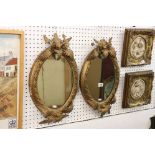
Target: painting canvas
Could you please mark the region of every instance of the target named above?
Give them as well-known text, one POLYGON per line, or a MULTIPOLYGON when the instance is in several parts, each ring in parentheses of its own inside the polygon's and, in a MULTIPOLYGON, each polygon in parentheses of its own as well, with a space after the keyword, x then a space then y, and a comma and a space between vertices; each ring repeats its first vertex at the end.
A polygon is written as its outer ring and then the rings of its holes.
POLYGON ((21 35, 17 34, 1 33, 0 34, 0 128, 6 125, 3 124, 7 124, 8 129, 9 128, 16 128, 17 126, 18 109, 19 99, 18 101, 19 95, 19 81, 20 63, 21 43, 21 35))

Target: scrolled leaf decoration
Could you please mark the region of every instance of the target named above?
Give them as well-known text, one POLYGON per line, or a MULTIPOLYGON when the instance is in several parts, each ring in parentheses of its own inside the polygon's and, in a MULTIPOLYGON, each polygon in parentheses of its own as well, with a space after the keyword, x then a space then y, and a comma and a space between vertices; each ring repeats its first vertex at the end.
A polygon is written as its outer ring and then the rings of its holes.
POLYGON ((78 75, 76 61, 75 63, 73 51, 69 48, 69 43, 71 39, 72 38, 66 38, 66 36, 64 35, 62 35, 62 39, 59 38, 57 34, 58 33, 55 33, 53 38, 51 39, 50 39, 45 36, 44 37, 45 43, 49 44, 50 46, 41 53, 34 62, 29 77, 29 87, 30 95, 35 105, 38 109, 43 115, 46 119, 40 122, 40 124, 48 123, 53 122, 53 123, 56 122, 60 121, 64 118, 68 116, 68 113, 72 111, 73 107, 73 99, 74 99, 77 92, 78 86, 78 75), (73 82, 71 91, 70 95, 64 104, 56 109, 45 106, 44 101, 40 98, 37 87, 37 81, 39 73, 40 70, 44 62, 50 57, 54 58, 56 60, 64 59, 68 62, 71 69, 73 78, 73 82))
POLYGON ((64 39, 60 39, 57 34, 56 32, 54 35, 54 38, 52 39, 50 39, 45 36, 44 37, 45 43, 50 44, 51 46, 51 50, 53 57, 57 60, 61 59, 62 54, 63 56, 66 55, 66 56, 74 58, 73 52, 72 51, 69 47, 69 43, 72 38, 66 38, 65 34, 64 36, 63 34, 62 37, 64 39))
MULTIPOLYGON (((98 41, 94 39, 94 42, 97 44, 96 47, 92 52, 89 59, 93 59, 97 57, 104 58, 105 58, 109 55, 113 57, 116 57, 116 53, 114 47, 113 49, 112 45, 111 41, 112 43, 112 38, 110 38, 108 42, 104 39, 102 39, 99 41, 98 41)), ((90 45, 94 46, 95 44, 93 43, 90 45)))

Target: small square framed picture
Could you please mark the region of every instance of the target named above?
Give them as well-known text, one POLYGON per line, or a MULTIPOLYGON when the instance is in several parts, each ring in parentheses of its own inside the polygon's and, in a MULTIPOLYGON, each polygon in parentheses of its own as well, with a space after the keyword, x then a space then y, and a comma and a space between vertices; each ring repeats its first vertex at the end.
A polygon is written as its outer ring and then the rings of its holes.
POLYGON ((125 108, 129 108, 139 106, 145 105, 150 103, 151 101, 151 93, 153 85, 154 74, 153 71, 141 71, 143 72, 126 73, 125 76, 124 92, 123 99, 122 107, 125 108))
POLYGON ((151 59, 153 46, 154 34, 154 30, 150 29, 125 29, 124 40, 122 56, 122 60, 121 65, 123 67, 133 66, 142 65, 146 65, 151 63, 151 59))
POLYGON ((24 33, 23 31, 9 30, 0 30, 0 89, 0 128, 22 128, 22 124, 23 100, 23 77, 24 57, 24 33))

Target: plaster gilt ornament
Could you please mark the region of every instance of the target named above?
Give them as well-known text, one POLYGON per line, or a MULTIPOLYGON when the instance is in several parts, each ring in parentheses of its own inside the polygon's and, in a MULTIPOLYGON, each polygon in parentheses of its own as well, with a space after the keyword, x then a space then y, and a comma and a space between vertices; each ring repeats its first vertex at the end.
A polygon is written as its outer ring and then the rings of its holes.
POLYGON ((144 72, 126 73, 125 78, 124 92, 123 101, 123 108, 129 108, 137 106, 149 104, 151 102, 151 98, 152 84, 154 77, 154 73, 151 71, 144 71, 144 72))
POLYGON ((71 39, 72 38, 66 38, 66 36, 62 34, 62 39, 59 38, 57 34, 54 34, 54 38, 50 39, 45 36, 44 37, 45 43, 49 44, 50 46, 41 53, 34 62, 29 76, 29 85, 30 95, 35 105, 39 110, 41 113, 45 118, 45 120, 41 121, 40 124, 48 123, 53 122, 58 122, 62 120, 63 118, 67 117, 70 112, 72 111, 73 107, 73 101, 77 92, 78 86, 78 77, 77 66, 75 61, 73 52, 69 47, 69 43, 71 39))
POLYGON ((141 65, 150 64, 151 62, 151 58, 153 45, 154 35, 154 30, 148 29, 127 29, 125 30, 124 43, 123 48, 122 61, 122 65, 123 67, 128 66, 132 66, 141 65))

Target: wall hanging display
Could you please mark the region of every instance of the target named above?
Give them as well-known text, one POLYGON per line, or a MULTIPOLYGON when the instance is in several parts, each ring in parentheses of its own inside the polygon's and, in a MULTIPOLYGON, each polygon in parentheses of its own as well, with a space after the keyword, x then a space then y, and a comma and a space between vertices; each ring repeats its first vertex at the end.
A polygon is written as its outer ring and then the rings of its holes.
MULTIPOLYGON (((124 37, 125 27, 121 26, 59 26, 44 26, 8 26, 0 27, 0 29, 6 29, 24 31, 24 47, 25 45, 24 52, 24 80, 22 80, 24 86, 23 89, 23 119, 22 128, 27 129, 31 129, 38 128, 36 129, 45 128, 49 128, 60 125, 63 129, 64 125, 69 127, 68 124, 73 123, 86 121, 101 118, 101 113, 94 109, 86 103, 80 91, 78 91, 75 98, 73 103, 74 109, 69 113, 67 117, 58 122, 52 123, 54 122, 42 124, 38 124, 45 119, 44 117, 35 105, 30 95, 29 86, 29 77, 33 63, 34 63, 38 55, 48 47, 51 45, 45 43, 43 36, 46 35, 49 39, 53 38, 53 34, 57 32, 59 38, 62 38, 62 34, 73 37, 69 43, 69 47, 74 51, 74 57, 76 61, 78 68, 80 74, 84 60, 89 53, 89 52, 93 50, 94 46, 91 46, 92 40, 94 37, 98 40, 103 38, 108 41, 109 38, 112 37, 112 45, 116 51, 118 63, 120 66, 121 62, 122 52, 122 48, 124 37)), ((120 75, 118 88, 115 95, 116 99, 116 103, 111 105, 110 113, 111 114, 107 113, 103 116, 108 120, 112 118, 108 116, 113 116, 128 113, 132 113, 138 111, 148 110, 155 108, 155 79, 153 82, 153 86, 151 99, 151 103, 143 106, 139 106, 131 108, 122 108, 123 93, 125 73, 149 70, 153 70, 155 73, 155 46, 153 46, 151 64, 147 65, 131 67, 120 67, 120 75)), ((5 122, 6 126, 8 129, 8 122, 12 122, 10 127, 13 127, 15 123, 14 119, 11 119, 5 122)), ((149 27, 146 29, 155 29, 154 27, 149 27)), ((52 77, 50 82, 54 82, 52 77)), ((2 127, 0 123, 0 128, 4 128, 4 126, 2 127)), ((6 120, 5 119, 1 120, 1 122, 6 120)), ((50 94, 52 98, 53 94, 50 94)), ((51 91, 54 93, 56 91, 51 91)))
POLYGON ((78 86, 78 78, 77 67, 72 50, 69 47, 69 42, 72 38, 66 38, 66 36, 62 35, 63 39, 60 39, 57 34, 54 34, 54 37, 51 39, 49 39, 45 36, 44 35, 45 43, 47 43, 51 45, 41 53, 34 62, 29 77, 29 85, 30 95, 35 105, 43 115, 46 119, 39 123, 41 124, 53 122, 57 122, 67 116, 67 113, 71 112, 73 108, 73 99, 74 99, 77 92, 78 86))
POLYGON ((129 108, 137 106, 145 105, 150 103, 151 101, 151 93, 153 85, 152 84, 154 78, 154 74, 153 71, 144 71, 142 72, 126 73, 125 76, 124 94, 123 97, 123 108, 129 108))
POLYGON ((110 112, 111 105, 115 100, 115 94, 118 86, 119 80, 119 69, 117 61, 115 49, 112 46, 112 38, 110 38, 108 42, 106 40, 102 39, 100 41, 94 40, 96 44, 92 44, 93 46, 95 45, 96 46, 92 51, 86 58, 81 71, 80 80, 80 86, 82 94, 85 100, 92 108, 96 110, 96 109, 103 115, 108 112, 110 112))
POLYGON ((24 51, 24 35, 23 31, 7 30, 0 30, 0 128, 22 128, 22 114, 23 108, 22 104, 23 100, 23 81, 24 51))
POLYGON ((122 57, 122 67, 133 66, 139 65, 143 65, 150 64, 151 62, 152 50, 153 46, 154 34, 154 30, 152 29, 125 29, 124 41, 122 57))

